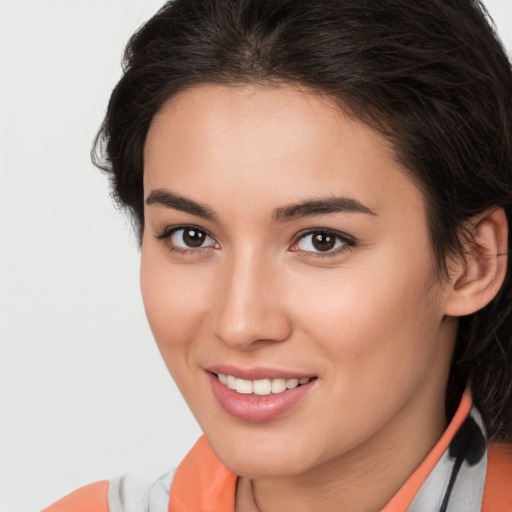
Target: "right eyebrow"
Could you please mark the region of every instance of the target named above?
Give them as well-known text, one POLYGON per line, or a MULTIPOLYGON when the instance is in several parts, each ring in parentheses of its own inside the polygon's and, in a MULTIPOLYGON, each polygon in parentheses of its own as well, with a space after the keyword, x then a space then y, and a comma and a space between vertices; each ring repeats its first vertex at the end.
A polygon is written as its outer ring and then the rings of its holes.
POLYGON ((174 194, 164 189, 156 189, 151 191, 145 202, 147 206, 156 205, 177 210, 209 220, 215 220, 217 217, 213 210, 207 206, 182 196, 174 194))

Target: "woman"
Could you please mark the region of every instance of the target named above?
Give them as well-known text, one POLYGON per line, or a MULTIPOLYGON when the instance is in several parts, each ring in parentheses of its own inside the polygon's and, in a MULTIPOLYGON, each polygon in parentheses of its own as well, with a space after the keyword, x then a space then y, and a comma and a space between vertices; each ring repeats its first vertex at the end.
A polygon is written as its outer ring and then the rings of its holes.
POLYGON ((92 484, 46 510, 256 511, 317 510, 372 511, 512 511, 512 384, 511 281, 507 261, 512 195, 512 68, 479 3, 467 0, 397 1, 178 0, 167 4, 131 39, 126 52, 124 75, 114 90, 98 140, 98 165, 111 174, 116 198, 133 214, 141 239, 141 287, 148 320, 165 362, 205 434, 177 469, 146 490, 133 490, 125 479, 92 484))

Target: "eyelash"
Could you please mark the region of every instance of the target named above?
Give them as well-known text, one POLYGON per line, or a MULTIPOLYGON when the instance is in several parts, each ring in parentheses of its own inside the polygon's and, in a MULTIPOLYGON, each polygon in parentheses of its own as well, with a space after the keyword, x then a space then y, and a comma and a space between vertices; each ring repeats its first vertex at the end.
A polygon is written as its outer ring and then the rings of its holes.
POLYGON ((192 231, 193 230, 202 233, 206 237, 214 239, 206 230, 198 226, 187 224, 188 225, 175 226, 167 228, 160 234, 155 236, 158 240, 162 240, 168 249, 172 252, 183 254, 196 254, 212 248, 212 245, 194 248, 192 247, 188 248, 179 247, 172 243, 171 240, 172 236, 181 230, 186 231, 192 231))
MULTIPOLYGON (((342 246, 326 251, 302 251, 306 257, 321 258, 333 257, 350 250, 356 246, 356 240, 352 237, 344 233, 332 230, 324 229, 312 229, 299 233, 292 245, 292 248, 308 237, 314 235, 327 235, 335 238, 335 243, 342 241, 342 246)), ((290 249, 293 251, 300 251, 300 249, 290 249)))
MULTIPOLYGON (((311 229, 298 234, 290 248, 291 252, 303 252, 306 257, 319 258, 333 257, 343 252, 349 251, 356 246, 356 240, 352 237, 336 230, 320 229, 311 229), (292 248, 294 247, 309 236, 316 235, 314 234, 331 236, 335 238, 335 243, 342 242, 342 246, 326 251, 304 251, 292 248)), ((213 237, 204 229, 198 226, 189 224, 166 228, 162 233, 156 236, 157 240, 162 240, 170 251, 183 254, 196 254, 216 247, 217 243, 213 237), (171 237, 181 230, 194 230, 201 233, 206 237, 210 238, 214 241, 213 245, 202 246, 195 248, 185 248, 177 246, 171 242, 171 237)))

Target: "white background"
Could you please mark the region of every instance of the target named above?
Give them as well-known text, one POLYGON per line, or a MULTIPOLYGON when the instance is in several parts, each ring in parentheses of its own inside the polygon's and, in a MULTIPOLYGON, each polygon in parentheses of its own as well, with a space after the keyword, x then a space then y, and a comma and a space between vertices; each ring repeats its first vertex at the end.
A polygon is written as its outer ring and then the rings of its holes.
MULTIPOLYGON (((120 56, 130 34, 164 2, 157 0, 0 0, 0 485, 0 512, 34 512, 84 483, 130 472, 155 476, 176 466, 200 432, 164 367, 147 326, 139 291, 137 243, 127 219, 111 205, 107 179, 89 161, 90 145, 104 113, 110 92, 120 74, 120 56)), ((486 0, 508 49, 512 54, 512 0, 486 0)))

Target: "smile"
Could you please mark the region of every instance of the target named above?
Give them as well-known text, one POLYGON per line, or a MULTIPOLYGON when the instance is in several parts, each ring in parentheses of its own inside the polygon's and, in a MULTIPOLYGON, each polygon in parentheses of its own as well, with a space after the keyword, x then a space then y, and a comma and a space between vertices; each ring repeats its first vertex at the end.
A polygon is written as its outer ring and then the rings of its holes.
POLYGON ((318 376, 295 375, 291 372, 274 369, 262 369, 242 370, 225 365, 212 368, 208 368, 207 372, 214 397, 225 412, 234 417, 245 422, 264 422, 276 419, 303 401, 318 384, 318 376))
POLYGON ((235 391, 240 394, 249 395, 253 394, 263 396, 282 393, 287 390, 293 389, 308 383, 313 378, 287 378, 289 379, 281 378, 250 380, 238 378, 234 376, 219 373, 217 376, 218 380, 225 386, 230 389, 235 391))

